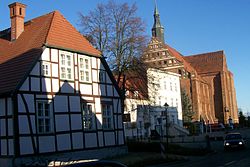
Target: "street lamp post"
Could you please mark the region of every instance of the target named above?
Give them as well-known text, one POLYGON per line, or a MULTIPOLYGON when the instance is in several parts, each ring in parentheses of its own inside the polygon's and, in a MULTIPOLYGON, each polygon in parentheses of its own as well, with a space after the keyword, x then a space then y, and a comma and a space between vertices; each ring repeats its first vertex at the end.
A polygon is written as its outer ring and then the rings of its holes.
POLYGON ((167 143, 166 144, 168 149, 168 109, 169 105, 166 103, 164 104, 165 108, 166 122, 166 139, 167 143))

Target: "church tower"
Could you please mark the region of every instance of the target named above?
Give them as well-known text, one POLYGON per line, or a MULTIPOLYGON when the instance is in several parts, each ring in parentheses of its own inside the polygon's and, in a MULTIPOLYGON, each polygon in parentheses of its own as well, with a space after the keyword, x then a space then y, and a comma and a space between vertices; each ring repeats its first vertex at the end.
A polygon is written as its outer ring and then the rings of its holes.
POLYGON ((154 17, 154 24, 152 28, 152 37, 155 37, 156 38, 163 43, 165 43, 164 38, 164 28, 161 24, 160 21, 160 17, 156 2, 155 0, 155 4, 154 17))

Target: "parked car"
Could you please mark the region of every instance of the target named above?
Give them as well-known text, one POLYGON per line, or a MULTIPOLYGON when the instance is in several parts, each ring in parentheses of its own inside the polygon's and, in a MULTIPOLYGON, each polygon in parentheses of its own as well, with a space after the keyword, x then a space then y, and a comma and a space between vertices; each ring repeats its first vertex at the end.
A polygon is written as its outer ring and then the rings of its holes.
POLYGON ((235 149, 244 149, 245 147, 245 141, 240 133, 230 133, 225 136, 224 145, 224 150, 235 149))
POLYGON ((77 163, 63 166, 66 167, 127 167, 127 166, 121 163, 114 161, 106 161, 103 160, 99 161, 93 161, 89 162, 77 163))

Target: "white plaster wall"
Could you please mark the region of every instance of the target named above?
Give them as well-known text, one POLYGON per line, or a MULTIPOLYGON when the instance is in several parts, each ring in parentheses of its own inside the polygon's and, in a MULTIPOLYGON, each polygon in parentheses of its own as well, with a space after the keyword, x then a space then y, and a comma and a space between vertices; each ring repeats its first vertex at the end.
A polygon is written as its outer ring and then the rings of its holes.
POLYGON ((40 153, 52 152, 55 151, 55 137, 53 136, 40 136, 39 139, 39 149, 40 153))
POLYGON ((69 131, 69 116, 67 115, 55 115, 56 131, 69 131))
POLYGON ((40 91, 40 79, 39 78, 31 77, 31 91, 40 91))
POLYGON ((59 80, 57 79, 52 79, 52 91, 55 93, 59 91, 59 80))
POLYGON ((88 84, 80 84, 80 88, 81 94, 90 95, 92 95, 92 85, 88 84))
POLYGON ((86 100, 93 101, 95 99, 93 97, 85 96, 80 97, 84 100, 86 100))
POLYGON ((50 49, 48 48, 46 48, 43 52, 41 56, 41 60, 50 61, 50 49))
POLYGON ((97 128, 98 129, 102 129, 102 115, 100 114, 96 114, 97 128))
POLYGON ((113 99, 114 113, 121 113, 121 107, 120 100, 118 99, 113 99))
POLYGON ((99 82, 98 75, 99 77, 98 71, 96 70, 92 70, 92 81, 95 82, 99 82))
POLYGON ((39 76, 40 74, 40 62, 37 62, 33 69, 32 70, 30 74, 31 75, 39 76))
POLYGON ((81 130, 83 125, 82 124, 82 119, 81 114, 72 114, 71 117, 71 126, 72 130, 81 130))
POLYGON ((115 87, 113 87, 114 91, 114 95, 115 97, 119 97, 119 95, 115 87))
POLYGON ((25 113, 26 111, 25 107, 23 103, 23 101, 20 95, 18 95, 18 112, 21 113, 25 113))
POLYGON ((99 95, 99 84, 97 83, 93 83, 93 95, 99 95))
POLYGON ((13 136, 13 120, 12 119, 8 119, 8 134, 9 136, 13 136))
POLYGON ((91 58, 92 62, 92 68, 97 69, 97 58, 93 57, 91 58))
POLYGON ((58 62, 58 50, 56 49, 51 49, 51 61, 54 62, 58 62))
MULTIPOLYGON (((161 98, 161 102, 160 106, 162 106, 167 102, 170 107, 176 107, 176 98, 178 102, 178 119, 181 120, 182 120, 182 114, 181 101, 180 84, 179 75, 177 74, 164 72, 160 70, 153 69, 149 69, 147 72, 149 77, 149 83, 152 83, 151 79, 153 75, 154 76, 154 80, 160 85, 156 90, 154 90, 151 88, 148 89, 149 93, 150 99, 156 99, 156 104, 159 105, 158 101, 159 97, 161 98), (166 84, 166 90, 164 86, 164 85, 164 81, 166 84), (172 91, 170 87, 170 86, 172 83, 172 91), (157 93, 156 94, 153 92, 151 91, 155 91, 157 93), (177 89, 176 91, 175 86, 176 84, 177 89), (172 105, 172 98, 173 100, 173 106, 172 105)), ((181 126, 183 125, 181 124, 180 124, 181 126)))
POLYGON ((12 99, 11 98, 7 98, 8 112, 7 110, 8 115, 12 115, 13 111, 12 99))
POLYGON ((104 66, 102 65, 104 64, 102 64, 100 59, 97 59, 98 65, 98 69, 105 70, 104 66))
POLYGON ((108 84, 112 84, 112 82, 108 74, 107 75, 107 71, 105 74, 106 74, 106 81, 108 84))
POLYGON ((76 53, 73 54, 74 58, 74 65, 77 65, 78 61, 78 54, 76 53))
POLYGON ((52 77, 59 77, 59 74, 58 67, 59 69, 58 64, 52 63, 51 65, 52 69, 51 67, 52 77))
POLYGON ((60 82, 61 92, 66 93, 74 93, 74 83, 70 82, 64 83, 66 82, 60 82))
POLYGON ((115 145, 115 136, 114 132, 104 132, 105 140, 104 138, 105 142, 105 146, 108 146, 115 145))
POLYGON ((36 97, 37 98, 50 99, 54 98, 53 97, 52 95, 43 95, 37 94, 36 97))
POLYGON ((19 127, 19 133, 22 134, 29 134, 29 128, 28 119, 26 115, 19 115, 18 119, 19 127))
POLYGON ((0 119, 0 128, 1 126, 0 135, 2 136, 6 136, 6 123, 5 119, 0 119))
POLYGON ((14 155, 14 148, 13 141, 14 143, 13 139, 9 139, 8 141, 9 147, 9 155, 14 155))
POLYGON ((75 88, 76 92, 80 93, 79 92, 79 82, 77 81, 75 81, 75 88))
POLYGON ((85 133, 85 142, 86 146, 85 144, 86 148, 97 147, 97 138, 96 133, 85 133))
POLYGON ((1 139, 1 154, 3 155, 7 155, 7 140, 3 139, 1 139))
POLYGON ((122 115, 119 115, 118 118, 118 127, 119 129, 123 128, 123 124, 122 115))
POLYGON ((119 134, 119 141, 118 139, 119 144, 124 144, 124 132, 123 131, 119 131, 118 136, 119 134))
POLYGON ((58 150, 61 151, 66 150, 70 150, 70 135, 68 134, 64 134, 62 135, 57 135, 57 140, 58 150))
POLYGON ((83 147, 83 134, 81 133, 72 133, 73 147, 73 149, 82 149, 83 147))
POLYGON ((31 137, 20 137, 20 154, 23 155, 28 154, 32 154, 34 153, 32 143, 31 137))
POLYGON ((6 115, 5 112, 6 109, 5 104, 5 99, 4 98, 0 98, 0 116, 5 116, 6 115))
POLYGON ((75 79, 76 79, 80 78, 78 77, 79 73, 78 68, 76 66, 74 72, 75 70, 75 74, 73 75, 75 75, 75 79))
POLYGON ((35 113, 34 99, 34 95, 30 94, 24 94, 24 97, 29 109, 30 114, 31 113, 35 113))
MULTIPOLYGON (((19 133, 22 134, 30 134, 30 129, 28 121, 28 117, 25 115, 20 115, 18 116, 19 122, 18 121, 19 125, 19 133)), ((34 134, 36 130, 35 120, 35 116, 31 115, 30 117, 31 121, 31 129, 34 134)), ((10 121, 9 122, 9 129, 10 129, 9 133, 12 133, 13 129, 11 128, 13 128, 12 124, 12 120, 10 121)))
POLYGON ((71 111, 76 112, 80 112, 81 111, 80 106, 80 97, 78 96, 69 96, 70 106, 70 111, 73 112, 71 111))
POLYGON ((20 88, 20 90, 25 91, 29 91, 29 79, 27 78, 24 82, 20 88))
POLYGON ((97 123, 97 129, 102 129, 102 121, 101 106, 101 99, 99 98, 95 98, 95 107, 96 117, 97 121, 96 119, 97 123))
POLYGON ((99 84, 100 94, 102 96, 106 96, 107 95, 106 92, 106 86, 103 84, 99 84))
POLYGON ((42 82, 41 80, 42 86, 42 91, 45 92, 51 92, 51 79, 49 78, 42 78, 42 82))
POLYGON ((113 86, 111 85, 107 85, 107 96, 113 96, 113 86))
POLYGON ((54 100, 54 104, 55 112, 67 112, 68 110, 67 96, 62 96, 56 95, 58 96, 55 96, 54 100))
POLYGON ((103 136, 103 132, 98 132, 99 146, 102 147, 104 146, 103 136))

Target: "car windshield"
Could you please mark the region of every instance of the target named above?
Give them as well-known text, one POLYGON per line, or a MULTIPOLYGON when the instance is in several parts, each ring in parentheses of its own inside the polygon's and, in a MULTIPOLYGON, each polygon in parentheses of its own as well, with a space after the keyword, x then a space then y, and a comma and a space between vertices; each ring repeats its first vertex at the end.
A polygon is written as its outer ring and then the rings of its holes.
POLYGON ((226 140, 237 139, 242 139, 242 138, 240 134, 231 134, 226 136, 226 140))

